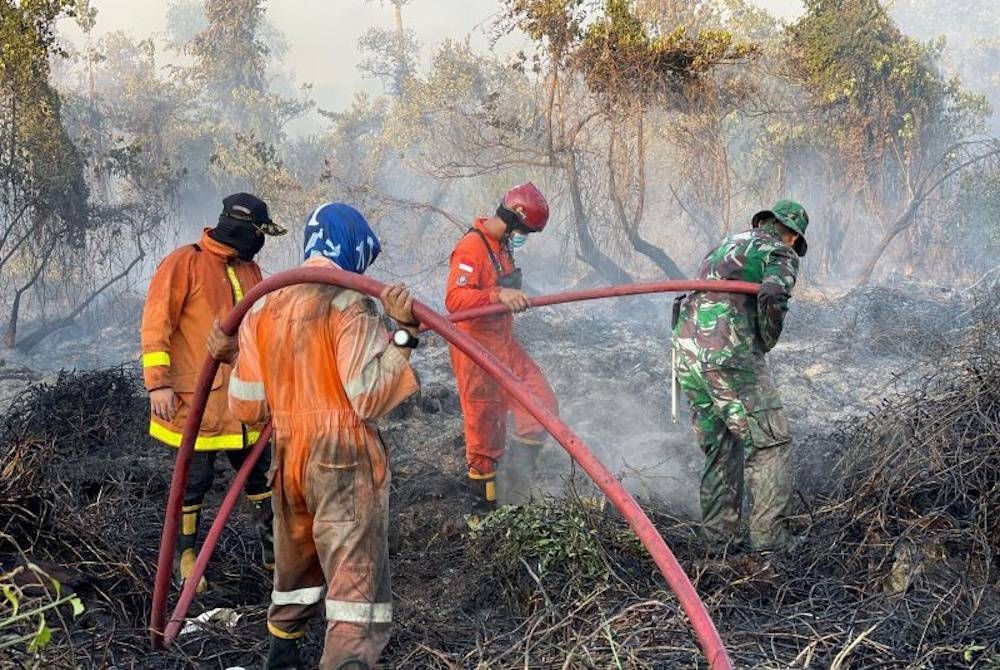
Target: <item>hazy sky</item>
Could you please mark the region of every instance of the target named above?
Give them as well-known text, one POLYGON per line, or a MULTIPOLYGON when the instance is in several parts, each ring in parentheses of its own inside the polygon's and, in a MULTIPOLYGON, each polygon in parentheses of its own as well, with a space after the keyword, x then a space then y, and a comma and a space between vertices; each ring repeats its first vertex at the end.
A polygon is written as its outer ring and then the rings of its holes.
MULTIPOLYGON (((298 82, 313 83, 315 100, 323 108, 337 110, 347 104, 358 90, 379 91, 379 83, 361 78, 357 65, 362 58, 358 48, 358 40, 370 26, 392 27, 392 12, 389 3, 375 0, 270 0, 265 3, 268 19, 285 34, 289 45, 288 64, 298 82)), ((489 43, 487 32, 500 8, 499 0, 415 0, 404 8, 404 23, 414 32, 423 46, 423 60, 428 60, 428 47, 447 37, 462 39, 469 36, 475 47, 485 49, 489 43)), ((96 34, 120 30, 142 37, 165 33, 167 3, 163 0, 91 0, 98 11, 96 34)), ((792 18, 802 11, 801 0, 754 0, 779 17, 792 18)), ((73 26, 64 21, 63 32, 71 38, 80 34, 73 26)), ((507 43, 498 44, 498 49, 509 49, 518 45, 507 43)))

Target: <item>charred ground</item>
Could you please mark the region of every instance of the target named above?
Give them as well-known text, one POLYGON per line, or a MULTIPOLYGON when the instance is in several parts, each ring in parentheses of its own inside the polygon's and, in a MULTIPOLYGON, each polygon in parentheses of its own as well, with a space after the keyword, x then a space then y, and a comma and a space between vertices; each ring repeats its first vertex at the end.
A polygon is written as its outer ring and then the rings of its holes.
MULTIPOLYGON (((669 424, 667 333, 662 325, 667 303, 647 300, 528 313, 518 321, 521 337, 552 379, 568 422, 636 492, 706 600, 738 667, 995 667, 1000 661, 1000 595, 996 584, 1000 531, 994 511, 1000 507, 1000 310, 990 292, 963 293, 913 286, 857 290, 835 301, 817 294, 797 297, 783 342, 771 358, 796 435, 796 476, 804 508, 796 521, 808 540, 791 553, 707 558, 691 524, 700 459, 685 422, 669 424)), ((393 458, 391 546, 397 624, 384 666, 403 668, 685 668, 705 665, 682 615, 641 546, 614 511, 605 507, 557 447, 546 451, 543 463, 551 499, 534 506, 502 509, 484 520, 463 517, 472 500, 464 493, 461 419, 443 343, 430 338, 417 361, 423 392, 380 426, 393 458)), ((196 612, 226 606, 242 615, 233 628, 210 624, 165 652, 150 652, 145 631, 171 455, 145 438, 146 404, 134 369, 118 367, 67 373, 30 386, 13 401, 0 424, 0 550, 5 574, 30 560, 78 594, 87 610, 74 620, 65 606, 49 615, 54 641, 35 656, 22 645, 0 650, 1 667, 104 668, 260 667, 265 653, 264 615, 271 584, 259 565, 249 520, 242 509, 224 535, 208 573, 214 589, 196 604, 196 612)), ((3 582, 20 588, 22 607, 51 600, 54 589, 30 585, 31 571, 23 569, 3 582)), ((219 499, 231 475, 220 467, 214 497, 219 499)), ((316 657, 321 623, 315 622, 309 653, 316 657)))

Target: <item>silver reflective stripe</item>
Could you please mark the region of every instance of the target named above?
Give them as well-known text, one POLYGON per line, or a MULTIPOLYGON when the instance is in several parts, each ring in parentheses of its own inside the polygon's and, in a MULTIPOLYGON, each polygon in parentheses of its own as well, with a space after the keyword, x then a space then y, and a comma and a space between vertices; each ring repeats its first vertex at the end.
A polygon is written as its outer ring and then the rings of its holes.
POLYGON ((350 402, 355 402, 361 395, 374 392, 379 381, 384 378, 392 378, 406 364, 406 360, 396 346, 390 346, 385 348, 368 361, 364 366, 360 375, 343 386, 350 402))
POLYGON ((359 624, 384 624, 392 622, 392 603, 364 603, 326 599, 326 616, 328 621, 336 621, 359 624))
POLYGON ((322 601, 327 590, 326 586, 318 586, 302 588, 290 591, 281 591, 273 590, 271 596, 271 600, 274 605, 308 605, 317 603, 322 601))
POLYGON ((264 386, 263 382, 246 382, 233 375, 230 377, 229 390, 229 394, 238 400, 249 401, 260 401, 265 399, 264 386))
POLYGON ((348 289, 343 289, 333 298, 332 303, 333 307, 340 311, 344 311, 354 303, 364 298, 364 294, 348 289))
POLYGON ((369 360, 363 367, 360 375, 343 386, 344 390, 349 400, 354 401, 360 396, 373 390, 377 381, 379 380, 380 368, 380 361, 378 355, 369 360))

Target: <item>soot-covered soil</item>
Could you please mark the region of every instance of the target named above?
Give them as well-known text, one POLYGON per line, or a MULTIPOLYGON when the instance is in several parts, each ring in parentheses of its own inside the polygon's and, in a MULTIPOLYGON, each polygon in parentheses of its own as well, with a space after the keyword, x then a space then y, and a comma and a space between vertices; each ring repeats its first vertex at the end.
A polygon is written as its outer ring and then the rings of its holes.
MULTIPOLYGON (((999 533, 994 512, 1000 502, 1000 358, 995 301, 953 293, 872 288, 832 301, 819 295, 796 298, 785 337, 771 359, 796 436, 797 483, 804 505, 796 523, 807 541, 791 553, 708 557, 695 534, 696 487, 701 461, 686 422, 669 423, 666 299, 574 306, 526 314, 517 321, 522 340, 552 379, 565 420, 639 496, 706 601, 738 667, 995 667, 1000 661, 1000 606, 995 577, 999 533)), ((542 454, 547 501, 470 518, 471 499, 464 489, 461 418, 444 344, 429 338, 414 359, 423 381, 422 394, 381 423, 394 469, 390 533, 396 625, 383 665, 396 668, 690 668, 705 666, 678 607, 640 544, 556 446, 542 454)), ((29 560, 78 595, 86 610, 74 619, 68 604, 48 612, 54 641, 33 655, 24 643, 8 645, 10 632, 32 633, 37 616, 0 628, 0 667, 89 668, 260 668, 266 651, 264 616, 270 588, 245 510, 240 510, 224 535, 207 574, 214 588, 198 600, 191 615, 223 606, 240 615, 234 625, 208 624, 165 652, 151 652, 145 632, 171 454, 144 437, 145 403, 134 368, 124 367, 72 373, 32 386, 9 406, 0 427, 0 573, 25 612, 56 597, 53 589, 30 584, 29 560)), ((210 507, 218 502, 231 475, 221 465, 210 507)), ((306 653, 318 659, 321 622, 314 622, 306 653)))

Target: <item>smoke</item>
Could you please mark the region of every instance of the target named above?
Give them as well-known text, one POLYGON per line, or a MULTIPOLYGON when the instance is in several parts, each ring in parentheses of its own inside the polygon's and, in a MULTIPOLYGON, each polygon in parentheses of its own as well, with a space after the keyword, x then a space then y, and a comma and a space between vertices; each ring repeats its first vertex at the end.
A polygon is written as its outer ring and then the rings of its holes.
POLYGON ((958 77, 971 90, 985 95, 992 108, 989 124, 990 135, 1000 135, 1000 79, 996 74, 1000 66, 1000 11, 995 3, 988 0, 971 0, 946 9, 928 0, 901 0, 892 4, 890 12, 903 31, 921 41, 936 41, 942 53, 941 67, 949 77, 958 77))
MULTIPOLYGON (((525 47, 523 35, 488 51, 485 34, 499 5, 491 0, 449 3, 413 2, 403 17, 423 45, 413 97, 402 102, 378 98, 379 84, 364 81, 354 66, 362 59, 356 40, 369 25, 390 25, 392 12, 376 3, 350 2, 303 4, 277 0, 267 3, 259 37, 267 49, 268 88, 256 97, 238 93, 250 109, 278 117, 273 126, 223 124, 224 108, 199 96, 184 97, 183 81, 171 68, 190 66, 190 57, 178 51, 207 25, 199 1, 179 0, 170 4, 101 2, 94 40, 107 58, 92 64, 96 91, 88 91, 87 63, 79 58, 69 63, 58 81, 71 109, 82 116, 94 106, 108 112, 103 123, 143 160, 177 177, 165 205, 171 214, 151 246, 129 298, 141 302, 143 283, 166 252, 197 239, 202 227, 214 225, 225 194, 244 189, 263 196, 289 235, 268 241, 259 259, 267 275, 301 263, 301 227, 312 207, 338 199, 362 208, 383 240, 384 253, 370 272, 379 279, 406 281, 423 301, 441 309, 449 252, 476 215, 490 215, 507 185, 531 179, 551 198, 552 222, 517 255, 529 285, 542 293, 610 282, 581 251, 581 234, 590 233, 601 250, 636 280, 663 278, 663 269, 635 250, 617 222, 604 165, 611 134, 607 127, 587 126, 572 154, 580 163, 586 224, 576 214, 564 164, 569 151, 550 164, 544 153, 544 79, 533 72, 532 54, 526 54, 522 73, 512 70, 508 52, 525 47), (284 114, 308 81, 319 110, 284 114), (139 41, 152 35, 154 58, 138 63, 128 60, 128 52, 145 53, 139 41), (441 46, 442 38, 467 33, 471 41, 441 46), (128 26, 131 37, 107 34, 128 26)), ((721 69, 714 83, 724 93, 702 106, 648 113, 643 137, 649 147, 640 237, 668 253, 687 274, 723 235, 747 227, 751 213, 781 197, 795 197, 811 212, 810 255, 803 261, 799 291, 818 285, 837 286, 862 272, 869 253, 903 208, 890 205, 903 189, 896 186, 867 193, 817 146, 809 146, 793 115, 808 103, 801 89, 780 87, 765 67, 736 65, 721 69)), ((699 456, 685 423, 668 426, 666 305, 661 299, 632 300, 583 320, 602 337, 567 330, 560 339, 559 357, 600 358, 579 371, 557 367, 553 377, 567 398, 566 415, 633 479, 661 480, 656 495, 667 495, 675 478, 697 477, 699 456)), ((997 262, 988 227, 994 200, 983 198, 961 209, 968 235, 956 236, 939 224, 959 199, 985 194, 981 180, 930 197, 913 226, 891 244, 875 278, 934 273, 940 282, 970 281, 997 262)), ((998 11, 987 1, 972 4, 979 13, 948 18, 931 12, 932 2, 896 2, 892 13, 907 32, 923 39, 946 33, 945 67, 995 100, 997 51, 989 45, 998 11), (961 30, 975 25, 976 39, 961 41, 961 30)), ((799 2, 761 3, 790 21, 802 14, 799 2)), ((545 349, 549 331, 524 333, 525 343, 545 349)), ((635 207, 638 187, 618 184, 627 206, 635 207)), ((579 102, 581 117, 591 112, 583 98, 579 102)), ((769 36, 780 47, 783 33, 769 36)), ((70 36, 84 50, 79 33, 70 36)))

